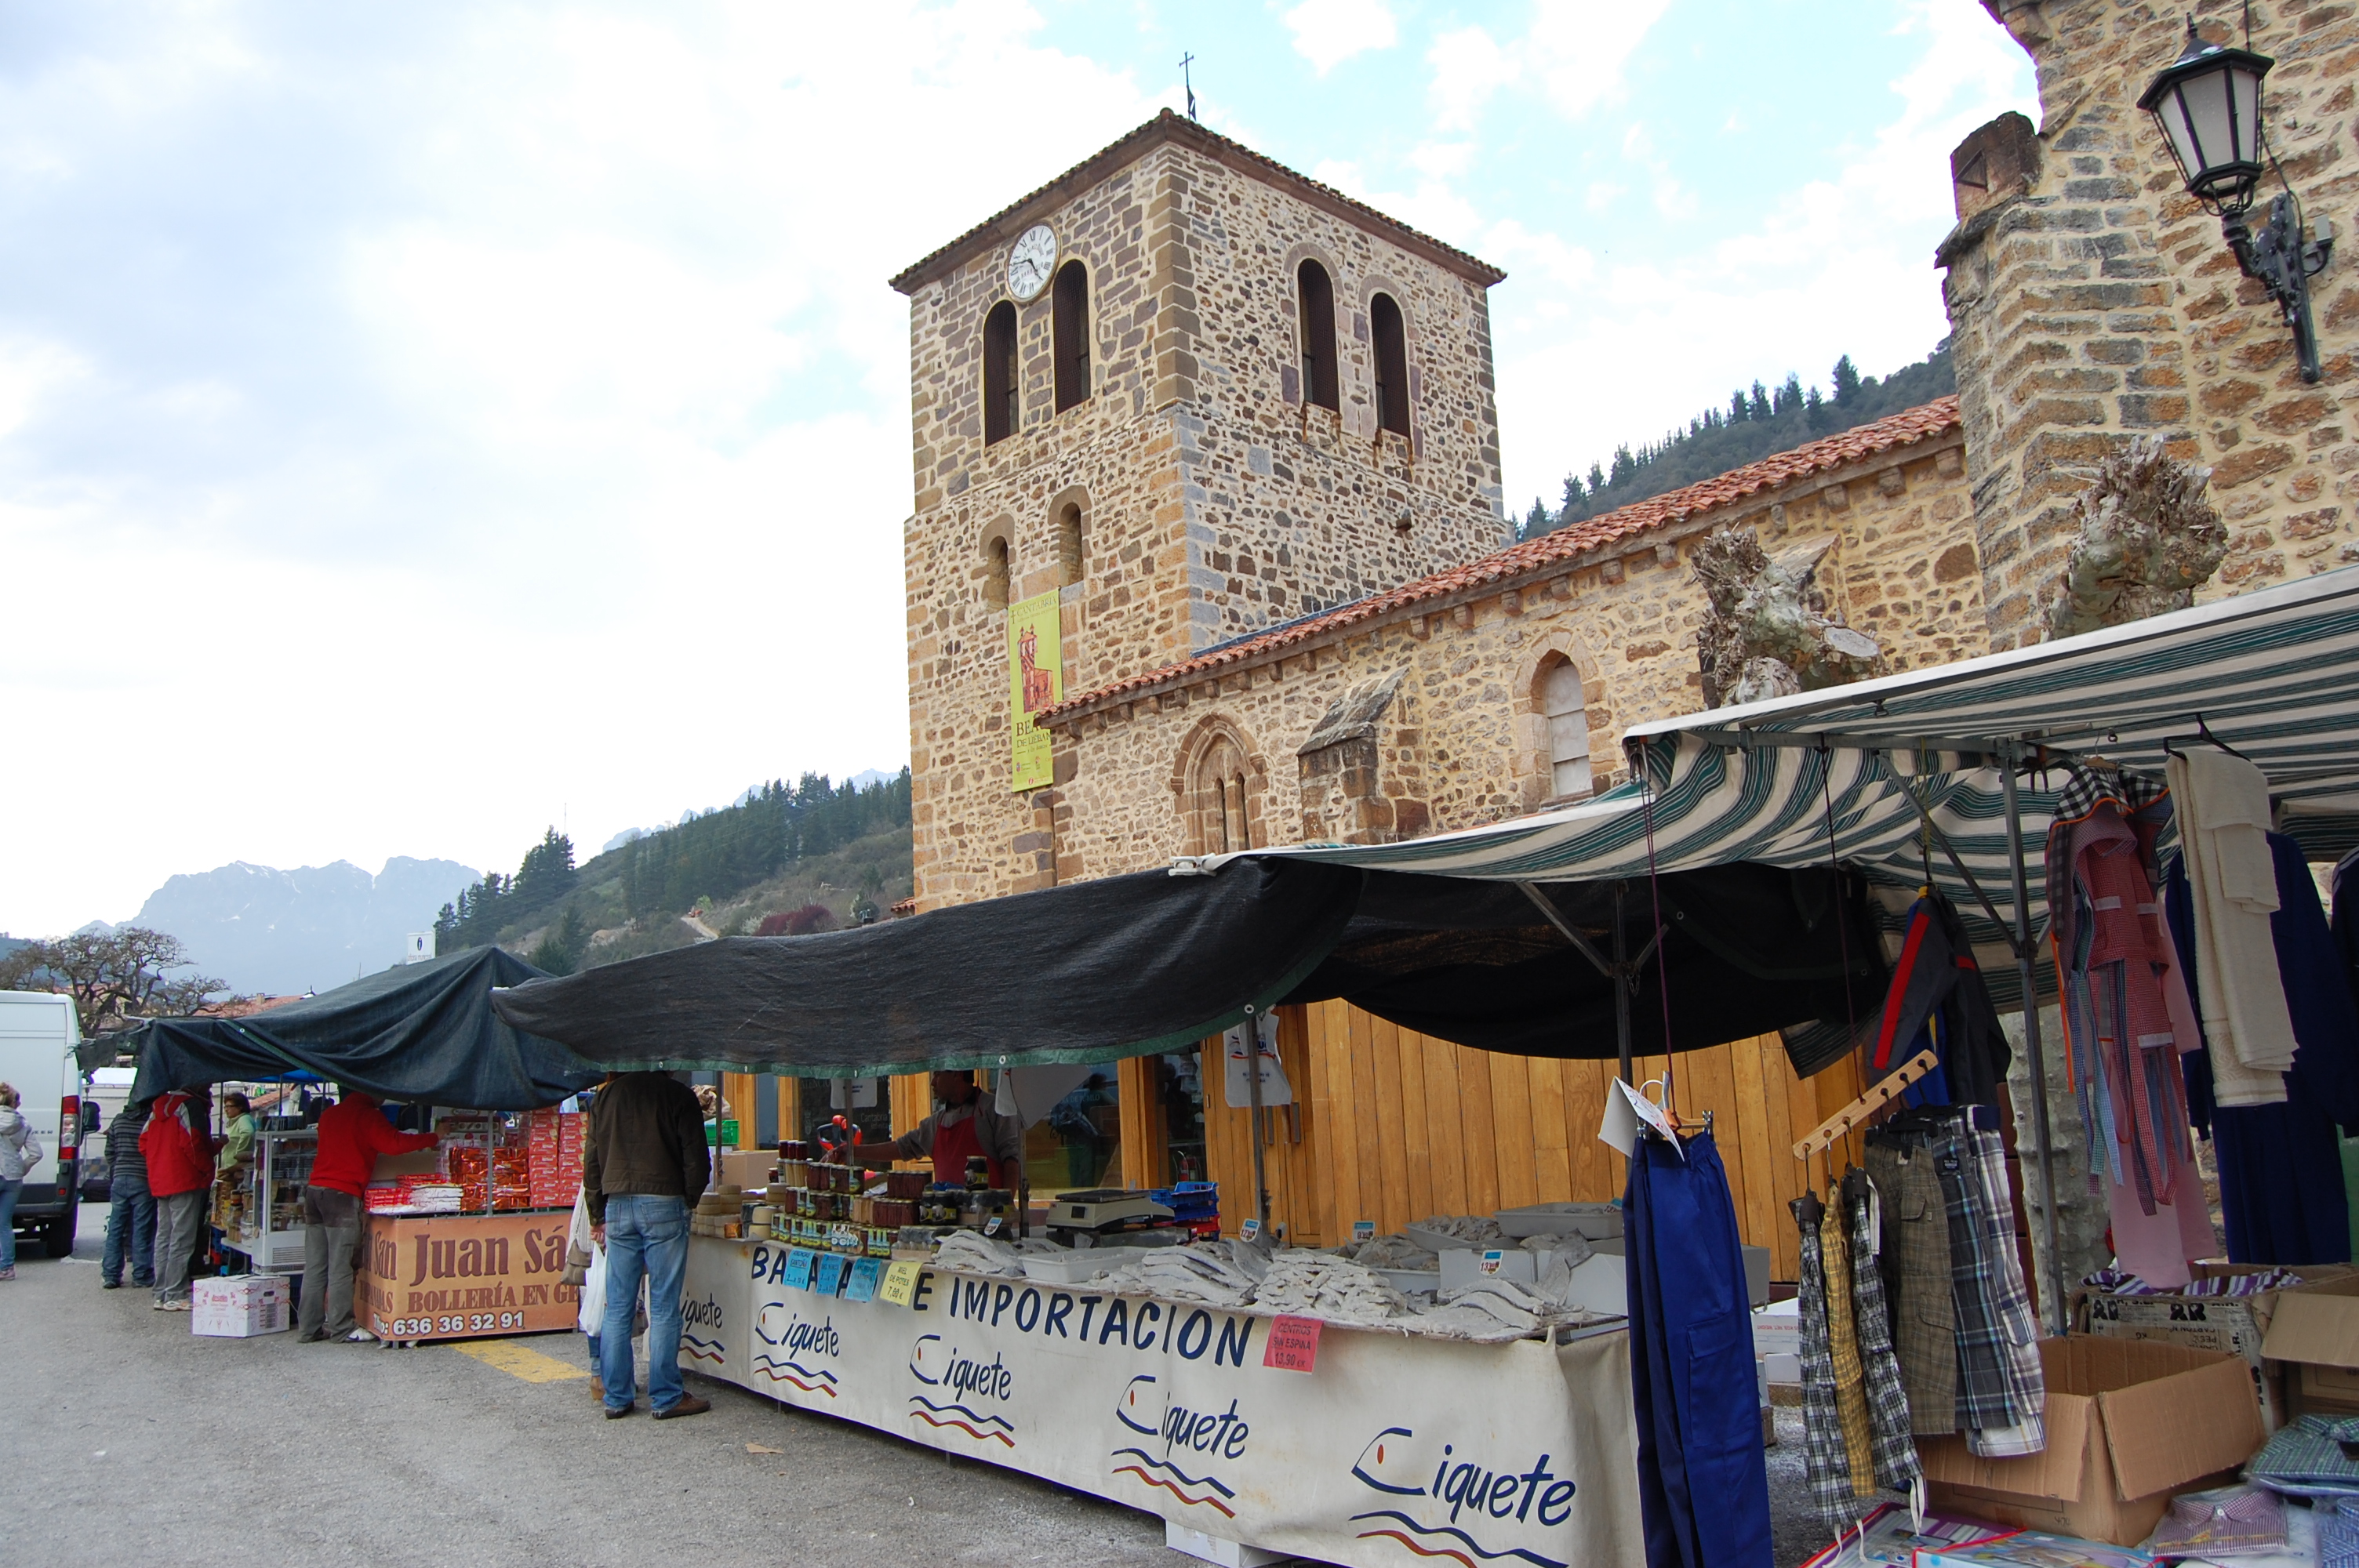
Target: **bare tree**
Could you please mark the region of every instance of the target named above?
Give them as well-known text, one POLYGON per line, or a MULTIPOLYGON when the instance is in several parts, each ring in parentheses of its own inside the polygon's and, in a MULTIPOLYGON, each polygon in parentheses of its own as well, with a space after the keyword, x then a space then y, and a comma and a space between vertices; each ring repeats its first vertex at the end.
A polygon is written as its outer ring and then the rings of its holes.
POLYGON ((86 1038, 125 1027, 132 1022, 143 1018, 188 1016, 204 1011, 211 997, 226 989, 223 980, 201 975, 171 973, 194 967, 179 940, 168 934, 141 927, 121 927, 110 933, 79 933, 53 942, 36 942, 0 957, 0 990, 32 990, 65 994, 72 997, 82 1033, 86 1038))

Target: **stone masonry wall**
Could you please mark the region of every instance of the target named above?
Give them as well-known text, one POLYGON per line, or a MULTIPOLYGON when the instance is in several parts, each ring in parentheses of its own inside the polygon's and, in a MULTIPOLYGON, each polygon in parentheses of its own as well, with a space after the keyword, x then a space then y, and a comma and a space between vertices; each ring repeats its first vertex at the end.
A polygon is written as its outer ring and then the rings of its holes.
POLYGON ((1481 286, 1191 148, 1165 142, 1042 216, 1092 273, 1093 397, 1056 415, 1049 363, 1051 290, 1018 310, 1025 409, 1019 432, 987 447, 982 442, 981 322, 1005 291, 1003 243, 914 290, 911 300, 914 514, 904 526, 918 899, 924 909, 1053 881, 1054 790, 1026 799, 1009 791, 1006 613, 986 600, 987 547, 995 535, 1009 543, 1011 600, 1060 588, 1066 689, 1072 692, 1175 662, 1207 646, 1481 556, 1503 542, 1487 317, 1481 286), (1342 415, 1299 406, 1293 273, 1301 254, 1318 254, 1334 274, 1345 393, 1342 415), (1408 316, 1416 443, 1375 436, 1368 387, 1365 298, 1378 286, 1393 293, 1408 316), (1062 584, 1055 529, 1068 503, 1084 509, 1082 579, 1062 584))
MULTIPOLYGON (((2243 278, 2214 220, 2186 195, 2159 133, 2136 102, 2154 75, 2180 54, 2190 8, 2209 38, 2242 41, 2242 0, 2158 7, 2136 0, 1985 0, 2037 64, 2042 119, 2029 178, 2012 191, 1962 192, 1962 222, 1941 247, 1994 648, 2039 641, 2044 600, 2061 564, 2070 504, 2109 449, 2141 434, 2162 438, 2175 454, 2212 467, 2212 495, 2231 530, 2231 554, 2203 601, 2359 559, 2359 444, 2343 406, 2359 373, 2359 259, 2350 247, 2359 181, 2359 21, 2343 0, 2255 0, 2252 47, 2277 60, 2264 87, 2269 138, 2309 216, 2332 219, 2345 246, 2310 287, 2325 373, 2315 386, 2299 380, 2291 337, 2260 285, 2243 278)), ((2277 183, 2265 178, 2253 218, 2263 222, 2277 183)))
POLYGON ((1469 827, 1527 812, 1546 803, 1551 785, 1538 689, 1543 666, 1560 654, 1581 669, 1598 786, 1620 777, 1619 735, 1631 724, 1702 707, 1693 633, 1704 603, 1687 556, 1704 533, 1726 521, 1756 527, 1772 552, 1832 537, 1821 571, 1832 606, 1883 643, 1891 672, 1947 662, 1987 651, 1960 431, 1902 449, 1629 539, 1606 555, 1439 600, 1220 674, 1090 707, 1059 724, 1053 833, 1059 881, 1144 870, 1207 848, 1190 806, 1190 762, 1216 734, 1233 737, 1246 756, 1256 844, 1328 838, 1374 842, 1469 827), (1398 671, 1407 676, 1370 736, 1301 759, 1297 752, 1345 693, 1398 671))

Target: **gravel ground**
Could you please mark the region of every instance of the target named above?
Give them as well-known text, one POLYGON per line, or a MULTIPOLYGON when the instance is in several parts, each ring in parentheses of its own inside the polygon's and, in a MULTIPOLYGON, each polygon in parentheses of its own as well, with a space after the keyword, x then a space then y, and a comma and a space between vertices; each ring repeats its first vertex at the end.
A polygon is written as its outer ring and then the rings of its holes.
MULTIPOLYGON (((1782 1568, 1793 1568, 1833 1541, 1832 1530, 1810 1508, 1803 1471, 1801 1412, 1798 1407, 1776 1409, 1777 1442, 1767 1451, 1775 1562, 1782 1568)), ((1885 1498, 1861 1501, 1854 1516, 1864 1514, 1885 1498)))
MULTIPOLYGON (((18 1558, 62 1565, 321 1563, 578 1567, 684 1561, 703 1568, 792 1563, 798 1568, 908 1568, 914 1563, 1180 1564, 1156 1517, 1064 1490, 1020 1473, 944 1456, 849 1423, 799 1413, 727 1386, 690 1379, 713 1411, 669 1422, 601 1420, 584 1378, 532 1384, 442 1345, 412 1350, 295 1343, 291 1333, 239 1341, 192 1336, 186 1315, 154 1314, 145 1290, 100 1290, 93 1238, 65 1261, 22 1255, 16 1281, 0 1283, 0 1334, 9 1416, 0 1422, 0 1522, 18 1558)), ((582 1337, 551 1334, 514 1342, 586 1368, 582 1337)))

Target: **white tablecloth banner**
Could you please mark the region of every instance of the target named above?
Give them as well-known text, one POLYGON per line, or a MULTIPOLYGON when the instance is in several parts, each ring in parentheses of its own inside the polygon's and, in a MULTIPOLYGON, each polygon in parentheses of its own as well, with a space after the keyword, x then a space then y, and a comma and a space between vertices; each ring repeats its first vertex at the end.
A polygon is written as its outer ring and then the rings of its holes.
POLYGON ((1213 1536, 1337 1563, 1385 1568, 1434 1559, 1548 1568, 1643 1562, 1625 1334, 1607 1332, 1556 1347, 1535 1339, 1489 1346, 1327 1326, 1310 1375, 1264 1367, 1268 1318, 1163 1299, 926 1270, 908 1307, 833 1298, 788 1285, 785 1245, 691 1238, 682 1366, 796 1406, 848 1419, 937 1448, 990 1461, 1143 1509, 1213 1536))

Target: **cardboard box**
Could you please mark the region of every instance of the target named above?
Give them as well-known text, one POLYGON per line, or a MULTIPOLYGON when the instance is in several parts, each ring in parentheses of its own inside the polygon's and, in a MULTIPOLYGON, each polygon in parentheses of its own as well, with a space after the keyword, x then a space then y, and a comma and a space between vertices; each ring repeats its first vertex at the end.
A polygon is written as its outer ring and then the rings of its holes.
POLYGON ((2100 1336, 2173 1344, 2191 1349, 2235 1356, 2245 1363, 2253 1378, 2265 1433, 2274 1433, 2291 1417, 2286 1407, 2284 1381, 2266 1361, 2263 1346, 2278 1292, 2267 1292, 2248 1297, 2207 1297, 2178 1295, 2126 1296, 2078 1292, 2072 1303, 2072 1319, 2078 1331, 2100 1336))
POLYGON ((721 1170, 720 1181, 723 1184, 734 1184, 747 1190, 766 1185, 769 1171, 777 1163, 776 1152, 770 1149, 730 1150, 722 1152, 718 1161, 721 1170))
POLYGON ((1969 1454, 1962 1435, 1920 1438, 1919 1454, 1934 1509, 2127 1546, 2146 1538, 2167 1509, 2170 1495, 2241 1466, 2263 1444, 2264 1433, 2248 1368, 2241 1357, 2139 1340, 2077 1336, 2039 1343, 2047 1386, 2045 1452, 2017 1459, 1980 1459, 1969 1454))
POLYGON ((290 1281, 277 1275, 249 1275, 234 1277, 197 1279, 191 1282, 191 1333, 198 1336, 249 1337, 286 1331, 292 1326, 290 1281))
POLYGON ((2261 1347, 2265 1357, 2288 1365, 2290 1402, 2296 1413, 2359 1413, 2359 1274, 2344 1273, 2278 1292, 2261 1347))
POLYGON ((1756 1357, 1784 1356, 1798 1357, 1800 1349, 1800 1333, 1798 1299, 1774 1303, 1752 1314, 1753 1340, 1756 1357))

